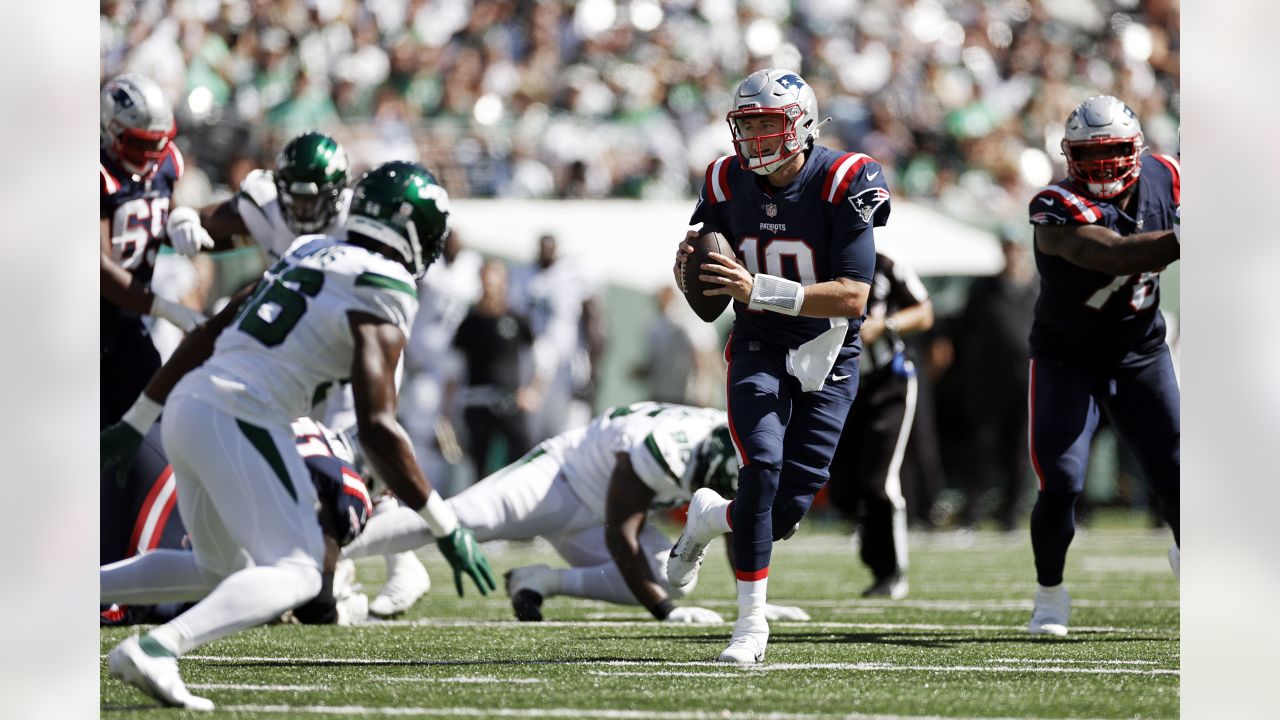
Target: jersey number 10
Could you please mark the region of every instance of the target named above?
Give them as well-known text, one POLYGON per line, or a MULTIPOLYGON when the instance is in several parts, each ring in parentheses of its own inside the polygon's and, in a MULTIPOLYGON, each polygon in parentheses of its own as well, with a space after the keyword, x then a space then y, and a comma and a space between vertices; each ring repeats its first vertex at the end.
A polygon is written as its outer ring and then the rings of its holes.
MULTIPOLYGON (((799 282, 803 285, 811 285, 817 282, 813 251, 805 241, 799 239, 775 238, 763 244, 764 273, 799 282), (785 271, 783 257, 793 257, 795 268, 795 276, 785 271)), ((747 236, 739 243, 738 252, 751 274, 760 273, 760 238, 747 236)))

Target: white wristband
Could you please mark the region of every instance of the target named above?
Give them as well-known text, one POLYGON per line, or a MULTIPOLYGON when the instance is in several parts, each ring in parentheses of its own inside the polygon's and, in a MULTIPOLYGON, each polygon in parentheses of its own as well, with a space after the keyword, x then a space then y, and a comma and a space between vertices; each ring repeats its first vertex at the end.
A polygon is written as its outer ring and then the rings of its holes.
POLYGON ((430 494, 425 505, 420 512, 421 516, 425 519, 432 533, 438 539, 442 539, 455 531, 459 523, 456 514, 450 505, 433 489, 430 494))
POLYGON ((154 401, 143 392, 122 417, 122 421, 128 424, 144 436, 162 412, 163 405, 154 401))
POLYGON ((752 310, 766 310, 790 316, 799 315, 805 295, 803 284, 780 277, 759 273, 754 276, 753 289, 747 306, 752 310))

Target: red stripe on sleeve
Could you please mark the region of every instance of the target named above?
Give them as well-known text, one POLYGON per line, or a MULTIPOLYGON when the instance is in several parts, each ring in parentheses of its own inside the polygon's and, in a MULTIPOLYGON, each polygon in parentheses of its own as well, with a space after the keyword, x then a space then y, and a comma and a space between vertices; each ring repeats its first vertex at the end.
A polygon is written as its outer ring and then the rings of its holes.
POLYGON ((822 190, 822 197, 825 198, 829 196, 834 182, 835 175, 840 165, 846 160, 854 155, 854 153, 846 153, 835 160, 828 169, 822 190))
POLYGON ((866 164, 874 160, 868 156, 864 156, 853 163, 851 167, 840 182, 836 192, 832 199, 833 204, 837 204, 842 201, 849 186, 860 171, 866 164))
POLYGON ((719 187, 726 201, 731 199, 732 195, 727 175, 730 163, 729 157, 726 157, 721 164, 718 180, 719 187))

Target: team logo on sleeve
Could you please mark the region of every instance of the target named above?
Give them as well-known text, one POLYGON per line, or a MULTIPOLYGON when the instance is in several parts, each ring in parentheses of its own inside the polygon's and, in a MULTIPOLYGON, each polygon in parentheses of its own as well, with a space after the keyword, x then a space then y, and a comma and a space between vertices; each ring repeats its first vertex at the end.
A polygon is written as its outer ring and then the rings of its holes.
POLYGON ((878 207, 890 198, 890 193, 882 187, 872 187, 864 190, 849 198, 849 201, 863 222, 868 224, 878 207))

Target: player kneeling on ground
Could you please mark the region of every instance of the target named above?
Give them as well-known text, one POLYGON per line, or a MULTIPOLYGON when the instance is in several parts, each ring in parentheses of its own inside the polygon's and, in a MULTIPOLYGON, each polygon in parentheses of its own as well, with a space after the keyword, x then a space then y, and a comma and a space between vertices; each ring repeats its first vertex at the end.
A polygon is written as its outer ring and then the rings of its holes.
MULTIPOLYGON (((542 603, 551 596, 563 595, 645 606, 657 619, 669 622, 722 623, 720 615, 704 608, 675 606, 674 601, 693 591, 693 583, 675 591, 666 580, 665 566, 673 543, 645 522, 650 510, 681 506, 694 494, 733 498, 737 485, 737 467, 723 411, 676 405, 645 402, 607 410, 585 427, 569 431, 541 443, 521 459, 446 501, 479 541, 545 538, 571 567, 556 570, 544 565, 516 568, 507 574, 507 589, 520 620, 542 620, 542 603)), ((429 543, 433 532, 417 514, 403 509, 376 514, 360 538, 343 550, 346 558, 395 552, 429 543)), ((801 609, 770 605, 768 611, 775 620, 808 620, 801 609)))

